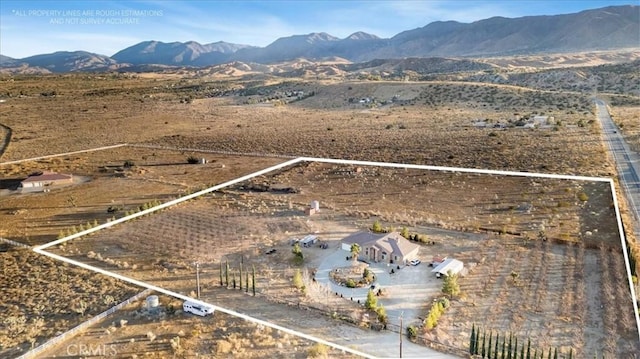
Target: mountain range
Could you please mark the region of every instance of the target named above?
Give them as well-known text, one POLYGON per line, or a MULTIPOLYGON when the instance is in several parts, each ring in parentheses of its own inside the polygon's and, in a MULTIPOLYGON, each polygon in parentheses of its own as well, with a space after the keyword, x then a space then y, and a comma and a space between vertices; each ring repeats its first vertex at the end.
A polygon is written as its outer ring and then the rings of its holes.
POLYGON ((531 16, 516 18, 494 17, 470 23, 462 23, 454 21, 437 21, 420 28, 402 32, 390 38, 381 38, 372 34, 357 32, 342 39, 323 32, 279 38, 265 47, 259 47, 221 42, 202 44, 193 41, 165 43, 158 41, 145 41, 122 50, 111 56, 107 56, 82 51, 70 52, 58 52, 16 59, 0 55, 0 69, 22 69, 37 68, 45 72, 102 71, 143 68, 153 65, 203 67, 237 61, 267 64, 293 60, 298 58, 317 59, 332 57, 343 58, 352 62, 364 62, 376 59, 394 59, 414 57, 477 57, 605 50, 640 47, 640 5, 626 5, 587 10, 578 13, 549 16, 531 16))

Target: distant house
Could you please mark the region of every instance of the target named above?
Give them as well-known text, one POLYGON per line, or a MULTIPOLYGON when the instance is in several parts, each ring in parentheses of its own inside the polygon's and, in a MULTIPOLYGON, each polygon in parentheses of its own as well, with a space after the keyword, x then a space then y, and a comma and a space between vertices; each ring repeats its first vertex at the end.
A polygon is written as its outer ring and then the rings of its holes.
POLYGON ((454 274, 458 274, 463 270, 464 266, 463 262, 460 261, 453 258, 448 258, 434 268, 431 272, 436 274, 437 277, 448 275, 449 273, 454 274))
POLYGON ((375 262, 394 263, 404 263, 416 258, 419 250, 419 246, 409 241, 403 237, 397 232, 385 233, 359 232, 350 235, 342 239, 341 244, 342 249, 350 252, 352 244, 358 244, 361 249, 359 254, 359 258, 375 262))
POLYGON ((73 182, 73 176, 71 175, 55 173, 56 172, 39 172, 31 175, 26 179, 21 182, 20 187, 27 189, 39 188, 43 188, 49 186, 72 184, 73 182))

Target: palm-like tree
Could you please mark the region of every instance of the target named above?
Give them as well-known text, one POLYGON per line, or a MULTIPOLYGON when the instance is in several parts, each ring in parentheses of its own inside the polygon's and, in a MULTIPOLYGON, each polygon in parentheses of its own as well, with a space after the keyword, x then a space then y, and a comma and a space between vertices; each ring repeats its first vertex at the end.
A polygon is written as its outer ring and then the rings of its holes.
POLYGON ((352 243, 350 250, 353 260, 356 261, 361 249, 360 245, 356 243, 354 243, 353 245, 352 243))

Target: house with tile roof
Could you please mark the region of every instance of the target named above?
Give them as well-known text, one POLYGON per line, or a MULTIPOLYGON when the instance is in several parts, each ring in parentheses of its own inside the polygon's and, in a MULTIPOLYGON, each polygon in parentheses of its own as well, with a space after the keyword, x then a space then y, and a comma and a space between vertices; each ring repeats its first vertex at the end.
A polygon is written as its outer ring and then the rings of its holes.
POLYGON ((367 261, 395 264, 401 264, 417 258, 419 247, 418 245, 409 241, 397 232, 383 233, 377 233, 365 231, 352 234, 342 239, 341 244, 342 250, 350 252, 352 244, 358 244, 361 249, 358 258, 367 261))

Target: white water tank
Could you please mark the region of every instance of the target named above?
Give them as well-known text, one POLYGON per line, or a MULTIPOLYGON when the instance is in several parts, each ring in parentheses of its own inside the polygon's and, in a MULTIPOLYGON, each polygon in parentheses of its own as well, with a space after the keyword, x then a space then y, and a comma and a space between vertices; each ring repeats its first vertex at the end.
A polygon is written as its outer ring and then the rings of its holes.
POLYGON ((319 211, 320 207, 319 209, 319 201, 315 200, 311 202, 310 207, 316 211, 319 211))

